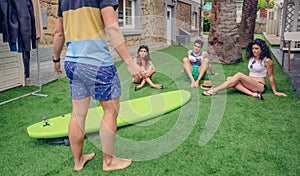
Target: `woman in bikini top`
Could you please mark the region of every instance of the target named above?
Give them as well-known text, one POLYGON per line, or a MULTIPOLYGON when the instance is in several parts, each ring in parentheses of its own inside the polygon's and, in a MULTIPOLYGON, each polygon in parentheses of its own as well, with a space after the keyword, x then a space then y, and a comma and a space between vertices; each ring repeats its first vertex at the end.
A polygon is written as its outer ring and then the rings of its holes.
POLYGON ((278 96, 288 96, 284 93, 277 91, 273 71, 274 66, 273 65, 273 61, 271 60, 270 49, 263 40, 259 39, 255 39, 255 40, 249 43, 246 52, 246 57, 249 61, 248 66, 249 72, 249 76, 239 72, 233 76, 227 78, 226 82, 225 82, 219 86, 212 89, 201 94, 205 96, 209 96, 217 94, 219 91, 233 87, 235 89, 247 95, 258 98, 258 99, 263 100, 262 92, 263 94, 266 89, 266 77, 268 76, 273 93, 278 96))

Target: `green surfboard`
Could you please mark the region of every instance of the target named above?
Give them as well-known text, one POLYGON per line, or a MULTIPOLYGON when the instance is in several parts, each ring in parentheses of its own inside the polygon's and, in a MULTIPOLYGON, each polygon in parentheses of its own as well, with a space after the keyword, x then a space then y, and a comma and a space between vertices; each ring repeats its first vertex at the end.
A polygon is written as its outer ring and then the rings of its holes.
MULTIPOLYGON (((177 90, 139 98, 121 102, 119 114, 117 118, 117 127, 120 127, 140 122, 154 118, 179 108, 184 105, 190 100, 191 96, 190 92, 183 90, 177 90)), ((33 138, 46 139, 64 137, 68 136, 68 124, 72 113, 56 117, 55 117, 39 122, 27 127, 27 132, 29 137, 33 138)), ((85 133, 97 132, 99 130, 101 119, 103 115, 103 110, 101 106, 93 108, 90 108, 87 115, 85 126, 85 133)))

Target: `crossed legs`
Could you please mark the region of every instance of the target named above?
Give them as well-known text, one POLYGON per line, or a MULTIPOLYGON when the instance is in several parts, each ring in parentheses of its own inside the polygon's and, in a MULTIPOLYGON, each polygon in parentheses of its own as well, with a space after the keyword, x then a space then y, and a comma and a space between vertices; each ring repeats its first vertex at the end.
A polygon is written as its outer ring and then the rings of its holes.
POLYGON ((135 79, 133 82, 138 84, 140 84, 135 87, 135 90, 138 90, 145 86, 146 83, 148 83, 152 88, 161 89, 163 88, 163 85, 161 84, 154 84, 151 79, 152 75, 150 77, 146 77, 139 79, 135 79))
POLYGON ((258 83, 259 82, 250 77, 240 72, 231 77, 228 77, 226 81, 223 84, 208 91, 206 92, 212 95, 215 94, 217 94, 219 91, 233 87, 235 89, 247 95, 254 97, 259 97, 258 92, 263 92, 264 90, 264 88, 262 84, 258 83))

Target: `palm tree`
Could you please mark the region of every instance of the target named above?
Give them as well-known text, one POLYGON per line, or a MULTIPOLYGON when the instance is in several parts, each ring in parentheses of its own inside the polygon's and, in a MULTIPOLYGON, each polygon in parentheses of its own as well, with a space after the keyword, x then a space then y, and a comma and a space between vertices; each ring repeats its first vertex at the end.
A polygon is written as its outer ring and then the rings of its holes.
POLYGON ((241 22, 239 28, 240 41, 241 45, 242 48, 246 48, 249 42, 253 40, 254 39, 254 35, 256 16, 258 0, 245 0, 243 3, 242 15, 241 22))
POLYGON ((210 33, 208 39, 208 50, 211 60, 215 62, 218 61, 222 63, 229 64, 236 63, 242 60, 242 52, 239 39, 239 35, 238 28, 236 22, 236 5, 235 0, 212 0, 211 20, 210 33))

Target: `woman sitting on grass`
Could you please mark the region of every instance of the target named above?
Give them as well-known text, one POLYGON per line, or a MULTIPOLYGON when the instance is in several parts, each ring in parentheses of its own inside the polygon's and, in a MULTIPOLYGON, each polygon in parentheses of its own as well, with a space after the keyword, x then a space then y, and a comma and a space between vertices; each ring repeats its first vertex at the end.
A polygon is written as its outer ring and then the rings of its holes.
POLYGON ((273 61, 271 60, 270 49, 263 40, 259 39, 255 39, 255 40, 249 43, 246 52, 246 57, 249 61, 248 68, 250 72, 248 76, 240 72, 231 77, 228 77, 225 83, 221 84, 221 85, 210 90, 202 93, 202 95, 207 96, 211 96, 217 94, 219 91, 233 87, 235 89, 247 95, 258 98, 258 99, 263 100, 262 92, 263 93, 267 90, 266 81, 266 76, 268 75, 272 90, 275 95, 280 96, 287 96, 285 93, 277 92, 274 78, 273 69, 273 61))
POLYGON ((143 71, 143 77, 141 78, 138 77, 132 80, 133 83, 140 84, 135 86, 135 91, 139 90, 139 89, 143 88, 146 83, 149 83, 150 86, 157 89, 162 89, 164 85, 160 84, 154 84, 152 81, 152 76, 155 72, 155 70, 154 66, 150 57, 149 51, 149 47, 146 45, 141 45, 138 50, 136 59, 134 59, 136 63, 140 66, 143 71))

